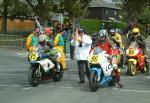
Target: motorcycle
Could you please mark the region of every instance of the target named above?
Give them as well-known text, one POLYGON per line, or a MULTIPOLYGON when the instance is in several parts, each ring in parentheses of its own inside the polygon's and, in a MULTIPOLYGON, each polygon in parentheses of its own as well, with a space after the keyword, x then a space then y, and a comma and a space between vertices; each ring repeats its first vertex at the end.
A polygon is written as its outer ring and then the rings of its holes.
POLYGON ((116 83, 115 76, 113 74, 113 69, 112 65, 107 58, 108 55, 107 55, 105 51, 104 51, 98 47, 97 47, 92 51, 91 52, 89 58, 90 74, 90 78, 89 82, 91 91, 95 92, 96 91, 97 91, 99 86, 103 86, 107 85, 114 86, 116 83))
POLYGON ((35 51, 31 51, 28 56, 28 59, 31 66, 30 67, 28 73, 28 80, 30 85, 34 87, 39 85, 41 82, 47 78, 51 78, 55 81, 60 81, 62 79, 63 75, 63 70, 62 66, 59 61, 60 61, 61 54, 60 52, 56 52, 56 51, 57 50, 53 49, 48 53, 44 53, 39 49, 41 48, 37 48, 35 51))
POLYGON ((135 75, 137 71, 145 72, 146 70, 146 66, 145 62, 144 53, 142 49, 140 48, 139 47, 137 43, 136 42, 132 42, 127 50, 126 49, 127 61, 128 67, 127 72, 130 76, 134 76, 135 75))

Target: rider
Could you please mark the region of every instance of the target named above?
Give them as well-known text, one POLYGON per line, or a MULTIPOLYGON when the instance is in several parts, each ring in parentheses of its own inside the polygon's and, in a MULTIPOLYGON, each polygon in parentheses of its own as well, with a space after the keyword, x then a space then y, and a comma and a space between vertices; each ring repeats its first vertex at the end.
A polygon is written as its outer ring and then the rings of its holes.
POLYGON ((96 46, 98 39, 98 37, 99 33, 95 33, 97 32, 93 33, 91 38, 92 40, 92 44, 91 48, 94 48, 96 46))
POLYGON ((129 46, 131 43, 131 42, 136 41, 138 44, 140 49, 141 48, 144 52, 144 56, 146 61, 145 60, 147 69, 146 73, 147 72, 148 74, 149 67, 148 58, 148 54, 146 46, 144 39, 140 33, 140 32, 139 28, 133 28, 132 31, 131 35, 129 35, 128 40, 128 48, 129 46))
POLYGON ((51 48, 52 50, 54 46, 51 42, 47 41, 47 39, 46 35, 43 34, 39 36, 39 43, 38 47, 42 49, 44 53, 50 52, 51 50, 51 48))
POLYGON ((122 37, 121 34, 117 33, 116 33, 115 29, 111 29, 109 32, 109 37, 110 41, 113 41, 116 45, 120 53, 121 53, 122 59, 121 64, 123 68, 126 60, 125 59, 125 53, 124 46, 122 41, 122 37))
MULTIPOLYGON (((109 40, 108 38, 108 34, 106 30, 101 30, 99 33, 99 37, 97 46, 103 50, 106 51, 107 54, 112 55, 112 49, 111 49, 113 45, 112 44, 109 40)), ((118 67, 115 63, 112 62, 112 65, 115 65, 114 69, 116 80, 117 78, 117 82, 120 87, 123 87, 123 85, 120 79, 120 71, 118 67)))

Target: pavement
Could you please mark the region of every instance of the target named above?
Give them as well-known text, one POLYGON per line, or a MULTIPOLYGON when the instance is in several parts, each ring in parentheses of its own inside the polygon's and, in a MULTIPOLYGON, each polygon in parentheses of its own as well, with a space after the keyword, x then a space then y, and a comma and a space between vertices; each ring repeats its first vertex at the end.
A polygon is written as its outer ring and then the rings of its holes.
POLYGON ((68 66, 68 70, 65 71, 62 81, 58 82, 54 82, 53 80, 49 80, 45 81, 37 87, 31 87, 28 82, 27 76, 28 70, 30 65, 28 64, 27 57, 27 53, 23 50, 8 49, 4 48, 0 48, 0 103, 150 103, 150 77, 149 75, 141 74, 137 74, 137 75, 133 77, 127 76, 125 74, 125 70, 122 70, 122 79, 124 84, 124 88, 118 88, 118 86, 117 85, 113 87, 100 87, 97 92, 92 92, 90 91, 88 81, 85 82, 87 83, 82 84, 78 84, 79 79, 77 69, 77 65, 75 60, 71 60, 69 59, 69 55, 67 55, 67 59, 66 61, 68 66))

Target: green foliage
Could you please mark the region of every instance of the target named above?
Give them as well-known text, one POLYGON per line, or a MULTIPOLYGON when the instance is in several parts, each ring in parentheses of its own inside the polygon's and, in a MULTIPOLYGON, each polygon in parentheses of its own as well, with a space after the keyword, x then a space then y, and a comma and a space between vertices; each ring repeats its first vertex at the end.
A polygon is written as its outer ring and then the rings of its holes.
POLYGON ((60 3, 63 5, 64 9, 64 10, 68 12, 68 16, 72 19, 80 17, 83 15, 84 15, 85 12, 89 4, 89 2, 92 0, 64 0, 60 3))
POLYGON ((121 22, 115 22, 103 20, 99 20, 89 19, 81 19, 80 24, 81 22, 81 27, 85 28, 89 34, 92 34, 94 32, 98 32, 100 28, 100 27, 102 24, 103 22, 106 26, 107 28, 110 24, 114 25, 112 26, 119 29, 124 28, 128 27, 127 26, 127 23, 121 22))
POLYGON ((123 4, 123 8, 121 9, 123 9, 128 13, 128 17, 136 16, 143 11, 141 10, 147 6, 149 6, 149 2, 150 2, 149 0, 112 0, 115 2, 121 2, 123 4))
POLYGON ((137 16, 139 17, 137 17, 139 22, 142 24, 146 24, 150 23, 150 9, 148 7, 144 9, 142 13, 137 16))

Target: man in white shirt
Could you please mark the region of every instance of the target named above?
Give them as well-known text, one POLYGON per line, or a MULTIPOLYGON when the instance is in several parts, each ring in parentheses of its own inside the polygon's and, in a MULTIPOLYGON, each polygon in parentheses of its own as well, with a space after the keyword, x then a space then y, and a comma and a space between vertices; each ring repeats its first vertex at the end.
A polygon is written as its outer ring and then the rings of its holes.
POLYGON ((90 76, 90 72, 88 64, 88 58, 91 47, 92 41, 90 37, 90 36, 87 35, 83 29, 78 29, 80 30, 76 30, 76 34, 72 41, 71 40, 71 44, 75 46, 75 58, 77 61, 78 67, 79 79, 80 79, 79 83, 84 83, 85 81, 85 71, 86 69, 86 73, 88 80, 90 76))

